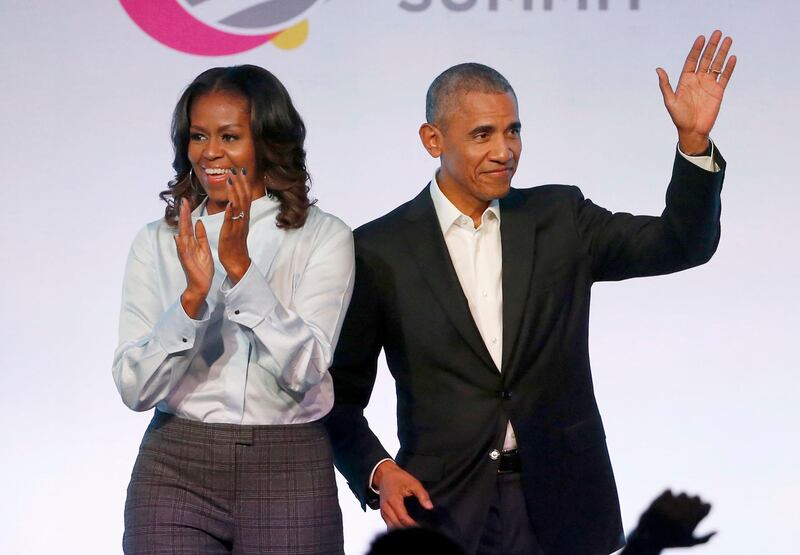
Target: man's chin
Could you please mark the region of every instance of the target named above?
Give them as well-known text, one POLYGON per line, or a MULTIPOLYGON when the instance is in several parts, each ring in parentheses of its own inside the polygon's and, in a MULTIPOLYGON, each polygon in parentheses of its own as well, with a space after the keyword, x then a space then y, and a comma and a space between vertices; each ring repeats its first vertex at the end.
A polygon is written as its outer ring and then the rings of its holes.
POLYGON ((484 188, 484 196, 483 200, 487 202, 491 202, 493 200, 498 200, 503 198, 509 194, 511 182, 509 178, 507 183, 500 185, 493 185, 493 186, 484 188))

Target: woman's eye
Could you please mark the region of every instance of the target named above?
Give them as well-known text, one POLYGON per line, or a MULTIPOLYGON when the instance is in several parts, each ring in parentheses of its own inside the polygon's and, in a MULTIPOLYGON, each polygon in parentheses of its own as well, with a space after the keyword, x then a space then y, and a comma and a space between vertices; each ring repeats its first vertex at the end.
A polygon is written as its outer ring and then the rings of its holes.
POLYGON ((203 140, 204 138, 203 134, 197 133, 194 133, 190 134, 190 140, 194 142, 203 140))
POLYGON ((239 138, 236 136, 227 134, 222 136, 223 141, 227 142, 231 142, 236 140, 239 138))

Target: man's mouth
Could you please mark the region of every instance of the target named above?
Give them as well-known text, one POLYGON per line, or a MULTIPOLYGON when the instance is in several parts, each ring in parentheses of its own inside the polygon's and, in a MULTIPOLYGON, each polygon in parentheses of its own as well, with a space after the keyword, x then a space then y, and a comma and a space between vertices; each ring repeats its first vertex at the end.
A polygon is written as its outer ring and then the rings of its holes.
POLYGON ((514 167, 506 167, 501 169, 491 170, 484 173, 495 176, 510 175, 513 171, 514 167))

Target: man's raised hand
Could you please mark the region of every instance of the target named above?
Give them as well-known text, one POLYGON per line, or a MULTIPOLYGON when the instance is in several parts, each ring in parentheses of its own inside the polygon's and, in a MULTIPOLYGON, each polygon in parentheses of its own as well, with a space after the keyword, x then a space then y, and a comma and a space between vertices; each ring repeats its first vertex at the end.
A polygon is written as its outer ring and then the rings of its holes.
POLYGON ((717 30, 712 33, 704 51, 705 37, 701 35, 695 41, 685 61, 677 86, 673 92, 666 71, 660 67, 656 69, 659 79, 659 84, 667 110, 678 131, 681 150, 686 154, 699 154, 707 149, 709 135, 718 115, 725 89, 729 82, 736 64, 736 56, 727 57, 733 40, 729 37, 722 38, 722 32, 717 30))

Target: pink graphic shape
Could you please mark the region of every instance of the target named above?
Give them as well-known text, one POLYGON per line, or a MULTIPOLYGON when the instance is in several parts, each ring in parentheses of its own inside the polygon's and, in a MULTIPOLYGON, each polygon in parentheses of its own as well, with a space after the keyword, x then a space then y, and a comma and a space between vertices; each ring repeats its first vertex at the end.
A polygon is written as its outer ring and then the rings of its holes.
POLYGON ((206 56, 216 56, 234 54, 248 50, 264 44, 279 33, 274 33, 263 35, 240 35, 224 32, 209 26, 193 17, 174 0, 120 0, 121 4, 128 14, 140 28, 153 38, 165 45, 176 50, 187 53, 206 56))

